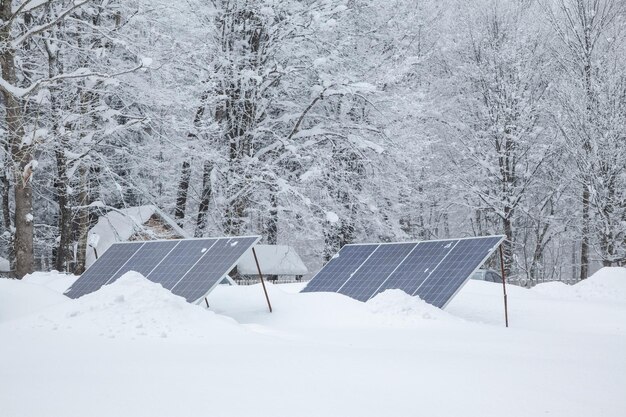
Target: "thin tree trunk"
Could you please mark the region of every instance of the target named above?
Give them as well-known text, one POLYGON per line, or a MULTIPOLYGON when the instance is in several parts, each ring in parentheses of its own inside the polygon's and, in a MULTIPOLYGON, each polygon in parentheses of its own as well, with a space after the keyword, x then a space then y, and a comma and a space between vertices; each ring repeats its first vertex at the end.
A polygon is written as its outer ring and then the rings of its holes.
MULTIPOLYGON (((270 188, 270 207, 268 215, 265 226, 266 242, 271 245, 278 245, 278 190, 275 184, 272 184, 270 188)), ((276 282, 278 279, 278 275, 268 275, 267 278, 270 281, 276 282)))
POLYGON ((580 271, 579 280, 585 280, 588 276, 589 250, 589 234, 590 212, 589 202, 590 194, 589 188, 587 184, 583 184, 582 205, 582 222, 583 220, 582 229, 580 259, 580 271))
POLYGON ((81 166, 79 170, 80 180, 80 190, 78 198, 80 207, 78 218, 78 234, 77 259, 74 274, 82 274, 86 268, 86 254, 88 247, 89 215, 89 210, 86 206, 89 204, 88 180, 87 176, 88 170, 85 166, 81 166))
POLYGON ((181 178, 179 182, 176 204, 175 213, 175 218, 179 226, 183 227, 184 223, 183 221, 185 216, 186 206, 188 198, 188 191, 190 183, 191 173, 191 166, 189 161, 184 161, 182 165, 181 174, 181 178))
POLYGON ((196 229, 194 235, 196 237, 202 237, 206 228, 208 210, 212 191, 211 174, 213 167, 213 163, 206 161, 203 168, 203 188, 202 197, 200 202, 196 224, 196 229))
POLYGON ((509 215, 505 215, 503 219, 503 227, 506 238, 502 244, 504 263, 504 269, 506 277, 510 275, 512 269, 513 261, 513 252, 512 248, 513 236, 512 220, 511 222, 512 211, 505 207, 505 213, 509 212, 509 215))
POLYGON ((2 187, 2 200, 3 222, 4 229, 8 232, 11 232, 12 226, 11 222, 10 207, 10 167, 10 161, 8 160, 9 150, 8 143, 5 147, 5 160, 4 165, 2 169, 0 180, 0 187, 2 187))
MULTIPOLYGON (((59 103, 57 99, 57 90, 51 87, 50 96, 51 107, 50 112, 52 119, 52 134, 56 141, 54 150, 57 168, 57 177, 55 181, 57 201, 59 206, 58 217, 59 241, 54 262, 55 269, 59 271, 68 271, 67 262, 70 254, 71 236, 72 232, 71 223, 71 210, 68 192, 69 182, 67 171, 67 162, 66 151, 68 148, 67 140, 64 135, 60 134, 59 129, 60 124, 59 103)), ((51 43, 46 43, 46 51, 48 55, 48 74, 50 78, 60 74, 59 49, 52 47, 51 43)))
POLYGON ((70 254, 70 247, 72 240, 71 216, 72 214, 67 190, 69 183, 67 175, 67 162, 63 149, 55 150, 57 165, 57 179, 56 183, 57 193, 57 200, 59 207, 58 221, 59 235, 59 242, 56 253, 54 267, 59 271, 67 270, 67 261, 70 254))
POLYGON ((276 186, 272 185, 270 192, 270 206, 269 213, 266 224, 266 235, 267 243, 271 245, 276 245, 278 242, 278 195, 276 186))

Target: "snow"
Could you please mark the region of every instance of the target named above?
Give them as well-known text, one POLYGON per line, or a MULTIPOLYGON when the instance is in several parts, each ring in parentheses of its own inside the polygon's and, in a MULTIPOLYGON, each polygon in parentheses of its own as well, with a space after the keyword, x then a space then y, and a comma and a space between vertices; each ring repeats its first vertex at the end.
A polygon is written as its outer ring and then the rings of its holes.
POLYGON ((0 257, 0 272, 6 272, 10 271, 10 261, 2 257, 0 257))
POLYGON ((22 281, 0 279, 0 400, 3 415, 14 417, 61 416, 223 416, 538 416, 625 416, 626 406, 626 299, 611 295, 626 292, 626 271, 622 268, 605 268, 586 281, 572 287, 527 289, 509 286, 510 329, 503 326, 501 285, 471 280, 443 312, 398 290, 386 291, 364 304, 334 293, 298 293, 304 284, 267 285, 275 313, 268 312, 261 286, 219 286, 209 296, 210 309, 188 303, 136 273, 128 273, 114 283, 74 301, 60 294, 76 278, 56 273, 34 273, 22 281))
POLYGON ((626 268, 603 268, 591 277, 574 285, 567 285, 561 282, 551 282, 540 284, 534 287, 533 291, 549 296, 561 298, 567 298, 582 299, 590 301, 618 302, 626 300, 626 268))
MULTIPOLYGON (((273 275, 306 275, 309 271, 299 256, 292 247, 284 245, 255 245, 255 249, 261 270, 262 274, 273 275)), ((238 272, 244 275, 258 275, 258 271, 252 250, 248 250, 240 259, 237 265, 238 272)))
POLYGON ((64 293, 78 278, 78 276, 64 273, 60 273, 56 271, 50 272, 38 272, 26 275, 22 280, 22 282, 26 282, 32 284, 36 284, 53 290, 60 293, 64 293))
POLYGON ((330 223, 337 223, 339 220, 339 216, 335 213, 331 211, 327 211, 329 212, 326 212, 326 220, 330 223))
POLYGON ((148 57, 142 57, 141 60, 142 67, 149 68, 151 67, 153 63, 153 59, 148 57))

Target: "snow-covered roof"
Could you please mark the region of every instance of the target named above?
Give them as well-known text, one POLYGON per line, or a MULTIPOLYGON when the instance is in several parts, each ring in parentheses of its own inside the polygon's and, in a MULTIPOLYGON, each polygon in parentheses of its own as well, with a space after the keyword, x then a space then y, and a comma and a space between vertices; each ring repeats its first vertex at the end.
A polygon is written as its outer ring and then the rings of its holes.
MULTIPOLYGON (((308 273, 307 268, 299 256, 292 247, 284 245, 255 245, 255 249, 262 273, 269 275, 304 275, 308 273)), ((248 250, 241 258, 237 266, 238 273, 245 275, 258 275, 257 267, 253 255, 252 250, 248 250)))
POLYGON ((9 272, 10 270, 10 263, 7 259, 0 257, 0 272, 9 272))
MULTIPOLYGON (((95 261, 96 257, 92 248, 96 249, 99 257, 114 243, 128 241, 136 232, 151 232, 143 225, 156 213, 173 231, 177 235, 182 238, 188 238, 192 236, 186 232, 175 223, 172 219, 156 206, 152 205, 143 205, 145 206, 133 207, 111 211, 100 217, 96 225, 90 230, 88 239, 90 248, 87 250, 86 265, 88 267, 95 261)), ((161 236, 155 236, 156 239, 161 236)))

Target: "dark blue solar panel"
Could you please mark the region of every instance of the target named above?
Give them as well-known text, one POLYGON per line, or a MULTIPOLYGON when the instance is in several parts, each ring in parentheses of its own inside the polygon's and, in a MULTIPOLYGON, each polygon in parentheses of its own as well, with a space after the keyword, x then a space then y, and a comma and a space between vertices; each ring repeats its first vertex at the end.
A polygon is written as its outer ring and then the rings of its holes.
POLYGON ((147 277, 152 281, 159 283, 165 288, 170 290, 180 281, 190 268, 191 268, 209 251, 212 246, 218 242, 218 239, 195 239, 193 240, 181 240, 179 243, 147 277))
POLYGON ((366 301, 374 295, 378 293, 379 288, 385 281, 399 266, 413 248, 416 247, 416 243, 406 243, 402 244, 381 244, 351 277, 347 281, 338 291, 340 293, 361 301, 366 301))
POLYGON ((446 256, 443 262, 433 272, 428 278, 416 291, 413 295, 417 295, 425 301, 442 309, 451 299, 466 281, 475 269, 482 265, 503 238, 499 236, 496 237, 490 237, 469 239, 465 239, 458 241, 446 256))
POLYGON ((184 297, 190 302, 194 302, 202 298, 214 287, 221 281, 225 274, 231 271, 239 259, 258 239, 258 237, 241 237, 243 238, 222 239, 215 243, 209 250, 183 277, 181 281, 172 288, 173 293, 184 297))
POLYGON ((136 254, 121 268, 117 272, 107 283, 108 284, 114 282, 125 273, 131 271, 136 271, 147 277, 150 272, 165 259, 170 252, 180 241, 178 240, 170 240, 164 241, 146 242, 136 254))
POLYGON ((144 242, 136 242, 138 243, 118 244, 112 245, 107 251, 102 254, 96 262, 85 272, 81 276, 64 294, 71 298, 77 298, 97 290, 108 282, 113 275, 128 262, 141 247, 144 242))
POLYGON ((449 252, 457 240, 452 241, 428 241, 420 242, 402 263, 401 267, 396 270, 385 282, 380 288, 379 293, 388 289, 400 289, 404 291, 408 294, 413 295, 417 289, 430 275, 449 252))
POLYGON ((482 265, 503 239, 503 235, 467 239, 389 244, 355 245, 344 246, 337 257, 332 260, 311 280, 303 292, 325 291, 338 292, 364 302, 386 289, 401 289, 411 295, 417 295, 435 306, 444 307, 468 279, 472 272, 482 265))
POLYGON ((346 245, 318 272, 301 292, 337 292, 367 258, 378 248, 379 244, 372 244, 370 245, 346 245))
POLYGON ((97 290, 103 285, 113 282, 128 271, 137 271, 152 281, 160 284, 174 293, 183 296, 191 302, 196 301, 208 293, 236 264, 240 257, 258 241, 260 237, 216 238, 124 243, 114 244, 86 271, 66 293, 69 297, 74 298, 97 290))

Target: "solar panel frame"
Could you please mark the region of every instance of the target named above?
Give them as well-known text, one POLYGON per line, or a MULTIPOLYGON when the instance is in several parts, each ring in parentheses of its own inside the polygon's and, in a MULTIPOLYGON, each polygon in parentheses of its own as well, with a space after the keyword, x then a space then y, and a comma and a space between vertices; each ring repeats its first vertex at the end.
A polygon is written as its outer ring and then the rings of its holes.
MULTIPOLYGON (((210 238, 212 237, 201 238, 175 239, 161 239, 145 241, 116 242, 111 245, 111 247, 115 246, 120 247, 124 245, 140 245, 138 249, 130 255, 120 267, 116 269, 109 279, 95 290, 81 294, 82 296, 98 290, 103 286, 113 281, 118 272, 136 255, 138 254, 144 245, 161 242, 170 242, 177 241, 177 243, 150 272, 146 277, 150 280, 149 276, 180 244, 186 241, 207 241, 214 240, 213 245, 221 240, 229 240, 236 239, 239 241, 245 239, 252 239, 248 245, 243 245, 245 248, 229 267, 222 276, 218 279, 216 284, 212 285, 208 291, 203 295, 192 303, 198 303, 226 278, 231 283, 235 282, 227 275, 237 264, 241 256, 262 238, 258 235, 249 235, 247 236, 226 237, 210 238)), ((182 277, 183 277, 210 251, 206 249, 195 263, 186 270, 182 277)), ((72 290, 72 286, 65 292, 66 296, 72 290)), ((181 277, 173 286, 177 285, 182 279, 181 277)), ((100 257, 104 257, 108 250, 100 257)), ((90 268, 82 274, 87 273, 91 268, 90 268)), ((80 281, 83 275, 76 281, 80 281)), ((152 281, 160 284, 160 282, 152 281)))
MULTIPOLYGON (((494 235, 490 236, 483 236, 447 239, 440 239, 424 241, 401 242, 365 243, 351 244, 345 245, 340 251, 347 247, 370 246, 377 246, 370 255, 371 256, 377 251, 379 247, 386 245, 396 245, 414 243, 414 248, 407 255, 386 278, 380 286, 373 293, 368 299, 374 298, 385 284, 410 256, 415 249, 419 247, 420 243, 440 243, 448 242, 452 244, 450 249, 439 261, 433 269, 411 295, 413 296, 418 295, 419 290, 429 279, 435 272, 446 258, 461 241, 471 240, 492 239, 496 239, 494 244, 487 250, 485 255, 471 272, 447 299, 440 308, 445 308, 467 282, 473 273, 479 269, 499 246, 506 237, 503 235, 494 235)), ((330 264, 330 260, 309 282, 310 283, 330 264)), ((342 288, 348 284, 355 274, 354 272, 342 285, 342 288)), ((367 261, 369 256, 356 268, 355 272, 359 270, 367 261)), ((309 283, 301 292, 313 292, 305 290, 309 287, 309 283)), ((335 292, 340 293, 337 289, 335 292)))

